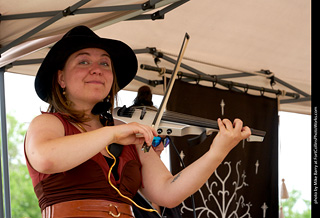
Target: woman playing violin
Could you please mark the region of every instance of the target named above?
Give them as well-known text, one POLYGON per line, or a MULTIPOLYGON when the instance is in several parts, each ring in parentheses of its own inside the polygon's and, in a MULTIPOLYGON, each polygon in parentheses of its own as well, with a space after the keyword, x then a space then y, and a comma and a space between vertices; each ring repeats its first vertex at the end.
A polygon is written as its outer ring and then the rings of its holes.
POLYGON ((237 119, 232 122, 226 119, 218 121, 220 131, 214 139, 208 152, 191 165, 176 175, 171 175, 152 148, 148 153, 141 150, 143 144, 151 145, 153 140, 157 133, 153 128, 137 123, 131 123, 113 126, 112 117, 106 115, 111 109, 116 93, 130 83, 137 71, 137 59, 131 48, 124 43, 116 40, 101 38, 85 26, 78 26, 69 31, 51 49, 45 58, 38 71, 35 81, 35 88, 38 96, 49 104, 48 111, 38 116, 31 122, 26 135, 25 150, 28 168, 43 217, 133 217, 131 206, 131 200, 138 190, 149 200, 159 205, 171 208, 177 205, 200 188, 210 176, 230 151, 242 140, 250 136, 250 131, 249 127, 243 127, 241 120, 237 119), (109 147, 116 144, 123 145, 121 153, 116 157, 109 152, 109 147), (93 113, 94 107, 102 101, 111 107, 105 107, 101 113, 93 113), (112 158, 116 159, 115 166, 112 158))

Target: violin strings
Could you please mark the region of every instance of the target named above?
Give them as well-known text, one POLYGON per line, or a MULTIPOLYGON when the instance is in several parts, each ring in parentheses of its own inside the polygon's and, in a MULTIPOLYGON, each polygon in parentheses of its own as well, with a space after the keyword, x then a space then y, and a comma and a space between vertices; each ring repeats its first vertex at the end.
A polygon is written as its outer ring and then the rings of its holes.
MULTIPOLYGON (((177 122, 179 122, 191 125, 196 125, 210 128, 214 128, 218 129, 218 126, 217 121, 212 120, 204 118, 188 115, 182 113, 169 111, 165 111, 162 119, 166 121, 177 122)), ((135 113, 135 110, 130 110, 130 109, 124 111, 121 116, 130 117, 135 113)))
POLYGON ((167 110, 163 116, 163 120, 180 122, 192 125, 196 125, 201 126, 213 128, 218 128, 218 126, 217 121, 212 120, 204 118, 184 114, 176 112, 168 111, 167 110))

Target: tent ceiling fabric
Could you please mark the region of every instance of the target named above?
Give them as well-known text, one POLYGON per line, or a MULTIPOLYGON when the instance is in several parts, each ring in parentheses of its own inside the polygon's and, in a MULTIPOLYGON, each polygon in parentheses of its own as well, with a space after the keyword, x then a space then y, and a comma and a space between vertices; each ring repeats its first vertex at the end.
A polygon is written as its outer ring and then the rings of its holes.
MULTIPOLYGON (((120 17, 124 17, 134 11, 123 11, 119 12, 108 12, 100 13, 78 14, 74 16, 69 16, 59 20, 29 39, 41 38, 47 36, 65 33, 75 25, 84 24, 92 28, 105 22, 110 21, 116 22, 115 20, 120 17)), ((4 16, 7 15, 31 13, 54 11, 61 11, 81 1, 79 0, 70 0, 66 1, 62 0, 51 1, 47 0, 44 1, 40 0, 35 0, 26 2, 22 0, 16 0, 12 1, 1 1, 1 14, 4 16), (22 5, 20 7, 16 5, 22 5), (6 11, 2 11, 3 8, 6 11)), ((1 41, 2 46, 7 44, 27 32, 49 19, 51 17, 39 17, 41 18, 20 19, 14 20, 2 21, 0 28, 6 31, 1 31, 1 41)), ((105 1, 93 0, 94 1, 87 0, 83 6, 78 9, 89 8, 93 8, 122 5, 142 4, 145 0, 128 0, 124 1, 112 0, 105 1)))
MULTIPOLYGON (((253 0, 231 1, 203 0, 191 0, 167 13, 163 19, 153 21, 149 20, 122 21, 143 13, 149 14, 161 9, 161 6, 173 1, 164 1, 162 5, 155 9, 147 12, 141 10, 131 11, 109 12, 93 14, 84 14, 65 17, 33 36, 30 41, 21 44, 3 53, 0 59, 0 67, 17 60, 25 60, 35 58, 43 58, 48 50, 48 46, 59 38, 64 33, 75 25, 82 24, 89 26, 100 36, 122 40, 128 44, 134 49, 144 49, 148 47, 153 47, 174 59, 179 52, 184 35, 186 31, 191 37, 184 57, 183 63, 208 75, 220 75, 245 72, 254 73, 262 69, 269 70, 277 77, 309 95, 311 94, 311 1, 289 0, 271 0, 267 1, 253 0)), ((11 1, 1 1, 0 6, 2 15, 8 15, 34 12, 62 10, 78 1, 41 1, 35 0, 27 3, 21 0, 13 0, 11 1)), ((49 19, 45 17, 19 20, 1 21, 0 43, 3 47, 21 35, 49 19)), ((226 80, 264 87, 294 92, 289 88, 278 83, 271 88, 270 79, 263 76, 245 77, 231 78, 226 80)), ((307 114, 311 114, 311 101, 304 101, 300 102, 281 104, 280 110, 307 114)), ((147 1, 91 1, 80 8, 85 8, 129 4, 141 4, 147 1)), ((13 66, 6 71, 17 73, 35 75, 39 64, 33 65, 13 66)), ((138 76, 150 80, 161 80, 157 72, 139 69, 138 76)), ((155 66, 154 57, 150 54, 137 54, 139 64, 145 64, 155 66)), ((126 87, 127 90, 137 90, 143 83, 135 80, 126 87)), ((174 65, 160 58, 159 67, 173 70, 174 65)), ((162 85, 153 88, 154 93, 159 94, 163 93, 162 85)), ((181 68, 180 71, 191 73, 187 69, 181 68)), ((261 94, 257 92, 248 91, 248 93, 261 94)), ((280 99, 288 99, 288 97, 280 97, 280 99)), ((199 84, 212 84, 203 82, 199 84)))

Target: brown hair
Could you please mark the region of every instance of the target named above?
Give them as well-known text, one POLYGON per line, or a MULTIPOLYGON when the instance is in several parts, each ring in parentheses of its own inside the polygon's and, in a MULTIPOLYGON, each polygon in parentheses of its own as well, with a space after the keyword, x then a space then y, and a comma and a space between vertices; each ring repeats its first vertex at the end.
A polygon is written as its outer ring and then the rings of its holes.
POLYGON ((153 106, 152 98, 152 94, 151 90, 149 86, 141 86, 138 90, 138 92, 136 98, 135 97, 133 106, 153 106))

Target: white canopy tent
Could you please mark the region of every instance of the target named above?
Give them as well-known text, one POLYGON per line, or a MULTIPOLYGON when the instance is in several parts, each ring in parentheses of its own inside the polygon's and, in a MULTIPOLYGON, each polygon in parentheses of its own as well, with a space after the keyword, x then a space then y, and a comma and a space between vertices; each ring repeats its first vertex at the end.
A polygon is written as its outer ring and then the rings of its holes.
MULTIPOLYGON (((139 63, 154 70, 139 69, 136 79, 127 86, 125 90, 136 90, 145 83, 154 86, 153 90, 154 94, 163 94, 163 86, 158 84, 164 83, 158 72, 169 73, 172 69, 186 31, 191 36, 183 61, 180 78, 206 85, 215 85, 219 87, 242 91, 257 95, 263 94, 272 97, 279 96, 280 102, 279 110, 307 114, 311 114, 311 1, 287 0, 253 0, 231 1, 200 0, 196 1, 158 0, 132 0, 128 1, 110 0, 58 0, 54 1, 44 0, 36 0, 30 1, 20 0, 2 1, 0 3, 0 74, 2 125, 2 139, 5 134, 5 116, 3 88, 3 73, 8 72, 22 74, 35 75, 42 59, 48 51, 51 45, 70 29, 77 25, 86 25, 94 30, 100 37, 114 38, 124 41, 134 49, 137 55, 139 63)), ((5 163, 6 149, 3 145, 2 158, 5 163)), ((4 183, 5 189, 9 186, 4 183)), ((168 78, 171 74, 165 74, 168 78)), ((8 218, 10 214, 6 211, 8 218)))
MULTIPOLYGON (((155 66, 153 57, 146 48, 154 47, 156 52, 175 59, 185 32, 188 32, 191 38, 183 63, 197 70, 193 72, 219 76, 217 78, 235 82, 280 90, 284 93, 291 92, 299 94, 298 96, 281 97, 280 110, 310 114, 311 72, 311 1, 285 0, 258 1, 254 0, 236 1, 211 1, 207 0, 195 1, 161 1, 155 5, 156 9, 141 9, 145 1, 99 1, 95 0, 49 1, 33 1, 26 3, 20 0, 1 2, 1 13, 0 34, 1 52, 0 67, 5 67, 6 71, 23 74, 35 75, 40 62, 48 50, 48 46, 59 39, 65 32, 74 26, 82 24, 90 26, 99 36, 119 39, 129 44, 137 53, 139 64, 143 64, 155 66), (172 6, 173 11, 166 13, 167 6, 172 6), (270 87, 271 78, 275 79, 275 85, 270 87), (25 34, 30 35, 17 40, 25 34), (34 35, 28 32, 34 30, 34 35)), ((150 80, 159 80, 157 73, 139 69, 138 76, 150 80)), ((130 90, 136 90, 142 83, 135 80, 125 89, 130 90)), ((158 66, 173 69, 173 64, 162 61, 158 66)), ((154 88, 155 93, 162 94, 162 87, 154 88)), ((151 5, 156 1, 148 1, 151 5)))

